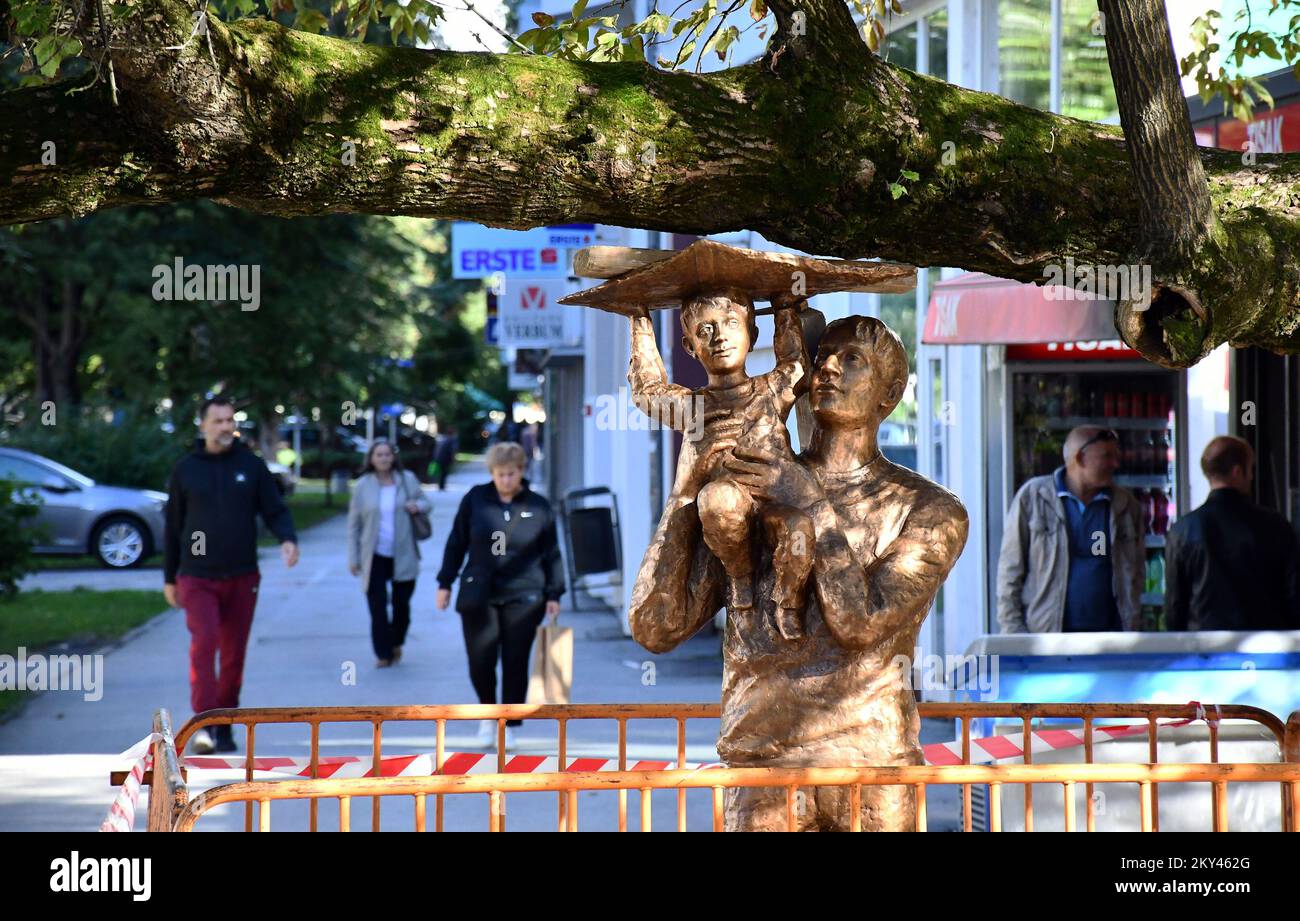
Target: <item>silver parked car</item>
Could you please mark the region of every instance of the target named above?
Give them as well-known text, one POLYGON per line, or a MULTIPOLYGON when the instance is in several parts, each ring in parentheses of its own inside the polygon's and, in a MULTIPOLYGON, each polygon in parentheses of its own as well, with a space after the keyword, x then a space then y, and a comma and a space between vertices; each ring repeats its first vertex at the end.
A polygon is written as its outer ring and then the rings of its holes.
POLYGON ((103 566, 113 568, 132 567, 162 547, 166 492, 103 485, 59 463, 29 452, 0 447, 0 478, 13 478, 24 488, 38 494, 42 504, 35 522, 41 533, 32 551, 39 554, 94 555, 103 566))

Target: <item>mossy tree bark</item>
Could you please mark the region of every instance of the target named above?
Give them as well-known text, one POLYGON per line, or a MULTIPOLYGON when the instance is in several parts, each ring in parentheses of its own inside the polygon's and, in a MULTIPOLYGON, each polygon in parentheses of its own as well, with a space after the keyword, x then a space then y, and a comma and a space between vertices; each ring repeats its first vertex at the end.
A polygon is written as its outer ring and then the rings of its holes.
MULTIPOLYGON (((779 29, 762 60, 713 74, 672 73, 637 63, 579 63, 535 56, 440 52, 362 45, 255 21, 210 25, 212 52, 191 34, 190 8, 181 0, 129 0, 135 15, 109 40, 120 99, 114 107, 103 84, 72 96, 59 86, 0 94, 0 223, 34 221, 133 203, 160 203, 202 197, 263 213, 282 215, 359 212, 470 220, 509 228, 581 220, 700 234, 744 228, 810 253, 960 267, 1023 281, 1044 281, 1044 270, 1072 256, 1078 264, 1117 266, 1143 256, 1146 175, 1135 176, 1122 130, 1049 114, 890 66, 866 50, 842 0, 772 0, 779 29), (895 201, 889 184, 904 184, 908 193, 895 201)), ((1260 155, 1251 164, 1235 153, 1191 148, 1176 169, 1202 168, 1200 186, 1213 218, 1201 243, 1176 260, 1154 260, 1156 281, 1188 289, 1207 310, 1189 324, 1124 334, 1151 359, 1173 366, 1192 364, 1221 341, 1300 351, 1300 156, 1260 155)), ((99 36, 89 27, 82 39, 94 55, 99 36)), ((1124 54, 1148 54, 1136 38, 1124 54)))

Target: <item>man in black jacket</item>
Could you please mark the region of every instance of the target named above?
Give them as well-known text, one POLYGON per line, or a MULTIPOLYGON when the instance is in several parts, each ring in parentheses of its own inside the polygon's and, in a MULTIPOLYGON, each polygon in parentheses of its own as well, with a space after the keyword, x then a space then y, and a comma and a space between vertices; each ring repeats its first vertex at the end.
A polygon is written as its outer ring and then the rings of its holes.
POLYGON ((1168 535, 1166 551, 1166 625, 1169 630, 1269 630, 1300 629, 1300 596, 1296 532, 1284 517, 1254 504, 1250 498, 1255 454, 1247 441, 1230 435, 1213 438, 1202 453, 1201 465, 1212 489, 1205 503, 1176 522, 1168 535))
MULTIPOLYGON (((200 409, 200 438, 193 452, 179 461, 170 478, 164 541, 164 592, 169 605, 184 607, 191 636, 190 653, 191 704, 194 711, 238 707, 245 654, 259 586, 256 518, 258 513, 281 542, 281 556, 287 568, 297 564, 298 548, 291 516, 265 463, 235 437, 234 407, 228 397, 218 396, 205 400, 200 409), (220 652, 220 675, 217 671, 218 648, 220 652)), ((202 729, 193 737, 194 752, 236 751, 231 726, 219 726, 215 741, 202 729)))

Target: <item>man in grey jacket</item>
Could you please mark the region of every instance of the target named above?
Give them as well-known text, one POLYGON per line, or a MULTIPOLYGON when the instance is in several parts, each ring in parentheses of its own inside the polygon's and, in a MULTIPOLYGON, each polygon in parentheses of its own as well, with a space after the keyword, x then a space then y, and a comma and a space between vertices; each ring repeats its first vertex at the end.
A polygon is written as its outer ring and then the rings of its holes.
POLYGON ((1065 465, 1051 474, 1029 479, 1015 495, 1005 523, 997 576, 998 620, 1003 633, 1048 632, 1085 632, 1140 629, 1140 597, 1144 576, 1145 556, 1140 507, 1131 493, 1113 482, 1121 461, 1115 432, 1094 426, 1080 426, 1069 432, 1063 449, 1065 465))

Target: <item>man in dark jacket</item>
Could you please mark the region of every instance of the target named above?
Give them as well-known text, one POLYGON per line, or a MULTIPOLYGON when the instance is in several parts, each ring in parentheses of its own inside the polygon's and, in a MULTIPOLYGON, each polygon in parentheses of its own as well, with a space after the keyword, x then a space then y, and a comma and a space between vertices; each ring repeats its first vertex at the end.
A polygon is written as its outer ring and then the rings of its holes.
POLYGON ((1300 598, 1298 594, 1298 555, 1296 534, 1285 517, 1254 504, 1250 498, 1254 463, 1253 449, 1245 440, 1230 436, 1212 438, 1202 454, 1201 467, 1212 489, 1205 503, 1176 522, 1168 534, 1166 552, 1166 625, 1169 630, 1251 630, 1300 629, 1300 598))
MULTIPOLYGON (((297 564, 298 550, 292 518, 265 463, 235 437, 234 407, 228 397, 218 396, 205 400, 200 409, 200 438, 193 452, 179 461, 170 478, 164 541, 164 593, 171 607, 183 606, 191 635, 190 654, 191 705, 194 711, 238 707, 245 654, 259 586, 256 518, 259 513, 272 532, 281 540, 281 556, 287 568, 297 564), (220 676, 217 672, 218 648, 220 652, 220 676)), ((219 726, 215 741, 202 729, 193 738, 195 752, 236 751, 231 726, 219 726)))

